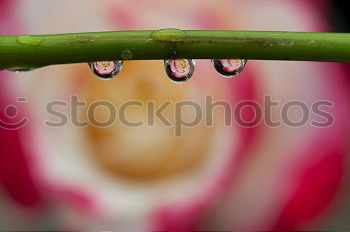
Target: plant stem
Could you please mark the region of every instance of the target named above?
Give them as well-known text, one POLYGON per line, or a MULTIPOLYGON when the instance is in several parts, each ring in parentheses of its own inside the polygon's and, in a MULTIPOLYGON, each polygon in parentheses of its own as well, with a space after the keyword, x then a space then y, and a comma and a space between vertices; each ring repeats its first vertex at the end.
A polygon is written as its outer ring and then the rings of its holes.
POLYGON ((212 59, 217 58, 240 58, 264 60, 287 60, 350 62, 350 34, 340 33, 281 32, 245 31, 198 31, 190 30, 184 31, 176 29, 164 29, 156 31, 128 31, 46 35, 0 36, 0 69, 24 68, 39 67, 48 65, 110 60, 146 60, 180 58, 212 59))

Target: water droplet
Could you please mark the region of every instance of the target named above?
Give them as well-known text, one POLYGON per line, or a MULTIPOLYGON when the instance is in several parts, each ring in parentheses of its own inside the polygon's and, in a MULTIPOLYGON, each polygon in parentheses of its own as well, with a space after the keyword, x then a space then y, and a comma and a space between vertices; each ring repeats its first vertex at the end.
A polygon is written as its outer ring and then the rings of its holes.
POLYGON ((123 50, 121 53, 121 55, 122 59, 127 60, 132 59, 133 55, 132 51, 128 50, 123 50))
POLYGON ((195 64, 196 63, 194 59, 178 59, 174 60, 164 60, 165 70, 167 74, 170 79, 176 82, 182 82, 186 81, 191 78, 194 72, 195 64))
POLYGON ((123 61, 100 61, 98 62, 90 62, 89 65, 92 71, 101 79, 106 80, 111 79, 117 75, 121 70, 122 69, 123 61))
POLYGON ((16 38, 18 43, 25 45, 32 46, 38 46, 43 42, 42 38, 41 38, 37 36, 23 35, 19 35, 21 36, 17 36, 17 38, 16 38))
POLYGON ((154 30, 151 34, 151 38, 154 40, 159 41, 171 41, 175 42, 178 41, 182 41, 186 36, 187 35, 185 31, 178 29, 172 28, 168 28, 166 29, 162 29, 155 31, 154 30))
POLYGON ((214 67, 219 74, 226 78, 232 78, 236 76, 242 72, 246 65, 247 61, 248 60, 242 59, 216 59, 212 60, 214 67))
POLYGON ((29 72, 34 70, 37 68, 12 68, 8 70, 10 71, 20 73, 25 72, 29 72))

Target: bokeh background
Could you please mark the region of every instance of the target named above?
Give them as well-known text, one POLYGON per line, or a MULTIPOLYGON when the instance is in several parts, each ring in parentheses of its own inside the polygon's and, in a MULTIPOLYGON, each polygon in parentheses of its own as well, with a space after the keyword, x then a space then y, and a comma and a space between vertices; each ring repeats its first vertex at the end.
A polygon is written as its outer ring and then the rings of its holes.
MULTIPOLYGON (((16 122, 25 116, 31 121, 21 129, 11 130, 0 128, 0 230, 92 230, 151 231, 167 230, 178 231, 203 230, 263 231, 272 230, 349 230, 350 199, 349 138, 350 65, 338 63, 264 61, 249 61, 245 70, 238 78, 231 80, 223 79, 213 70, 210 61, 198 60, 194 76, 189 82, 180 85, 170 82, 164 71, 162 61, 126 61, 119 77, 109 82, 97 80, 86 64, 59 65, 43 68, 27 73, 0 72, 0 119, 9 123, 16 122), (165 101, 194 100, 203 104, 205 94, 234 104, 242 100, 262 101, 266 94, 282 104, 293 99, 310 104, 318 100, 332 101, 336 105, 330 110, 336 122, 329 128, 317 128, 307 125, 299 128, 281 127, 271 128, 263 124, 250 128, 223 125, 224 111, 219 109, 214 112, 214 127, 199 126, 185 129, 182 138, 174 137, 173 128, 165 127, 158 122, 152 127, 130 128, 117 123, 107 128, 99 128, 91 125, 81 128, 74 127, 71 123, 59 128, 49 128, 43 123, 51 118, 45 110, 46 103, 55 100, 67 101, 68 107, 60 107, 61 111, 69 112, 69 99, 73 94, 90 103, 102 99, 111 101, 117 106, 128 100, 153 101, 158 107, 165 101), (10 105, 16 105, 19 113, 9 119, 7 110, 10 105), (27 102, 17 102, 17 97, 27 97, 27 102)), ((64 33, 119 30, 172 28, 189 29, 219 29, 345 32, 349 30, 349 16, 343 1, 311 0, 187 0, 165 1, 119 0, 24 0, 0 0, 0 35, 64 33)), ((129 111, 130 118, 142 120, 148 115, 143 108, 129 111)), ((242 114, 248 121, 254 114, 248 107, 242 114)), ((276 106, 272 115, 275 120, 280 118, 280 108, 276 106)), ((78 115, 82 119, 87 117, 86 108, 81 108, 78 115)), ((101 110, 96 114, 103 119, 106 113, 101 110)), ((174 110, 171 106, 166 114, 171 116, 174 110)), ((299 111, 292 111, 297 119, 300 115, 299 111)))

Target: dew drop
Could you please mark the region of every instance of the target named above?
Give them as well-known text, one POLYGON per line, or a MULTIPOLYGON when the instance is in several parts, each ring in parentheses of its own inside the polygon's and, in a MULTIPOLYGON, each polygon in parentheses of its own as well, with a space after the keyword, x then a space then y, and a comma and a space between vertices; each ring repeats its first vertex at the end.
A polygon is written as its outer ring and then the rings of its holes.
POLYGON ((182 82, 186 81, 191 78, 194 72, 195 65, 196 63, 194 59, 177 59, 173 60, 165 60, 164 62, 165 70, 167 74, 170 79, 176 82, 182 82))
POLYGON ((97 62, 90 62, 89 65, 91 69, 99 78, 103 80, 107 80, 111 79, 117 75, 121 70, 122 69, 123 61, 101 61, 97 62))
POLYGON ((123 50, 121 53, 121 58, 125 60, 127 60, 132 59, 133 55, 133 52, 129 50, 123 50))
POLYGON ((212 60, 214 67, 219 74, 226 78, 232 78, 236 76, 242 72, 246 65, 247 61, 248 60, 242 59, 216 59, 212 60))
POLYGON ((178 29, 172 28, 168 28, 166 29, 162 29, 154 31, 151 34, 151 38, 156 41, 171 41, 175 42, 178 41, 182 41, 186 36, 187 35, 185 31, 178 29))
POLYGON ((24 45, 33 46, 38 46, 43 42, 42 38, 41 38, 37 36, 23 35, 19 35, 21 36, 17 36, 16 41, 17 39, 17 42, 24 45))
POLYGON ((7 70, 9 70, 9 71, 18 73, 29 72, 34 70, 37 68, 12 68, 7 70))

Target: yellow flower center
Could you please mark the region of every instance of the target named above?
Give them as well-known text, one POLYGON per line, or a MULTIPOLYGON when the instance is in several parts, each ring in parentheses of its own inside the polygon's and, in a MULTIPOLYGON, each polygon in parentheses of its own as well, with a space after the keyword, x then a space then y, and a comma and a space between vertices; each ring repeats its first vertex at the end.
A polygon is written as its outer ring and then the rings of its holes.
POLYGON ((182 60, 178 60, 177 59, 176 64, 179 68, 180 69, 183 71, 186 69, 187 65, 187 63, 185 59, 180 59, 182 60))
POLYGON ((108 61, 102 61, 104 62, 100 62, 101 67, 103 67, 105 69, 110 68, 108 67, 112 64, 108 61))

